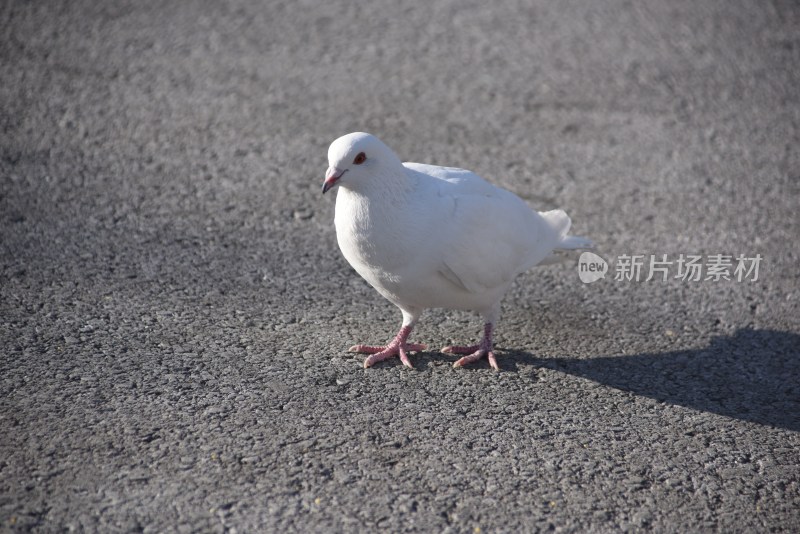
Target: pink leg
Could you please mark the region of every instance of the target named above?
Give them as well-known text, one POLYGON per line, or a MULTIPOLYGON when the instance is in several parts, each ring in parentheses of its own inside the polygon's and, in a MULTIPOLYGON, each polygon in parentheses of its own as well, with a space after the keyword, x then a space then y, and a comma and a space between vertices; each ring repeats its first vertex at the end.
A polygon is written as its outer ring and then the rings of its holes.
POLYGON ((454 367, 458 368, 477 361, 484 357, 487 357, 490 365, 494 370, 500 370, 493 350, 492 333, 493 327, 492 323, 485 323, 483 340, 478 345, 470 346, 449 346, 442 349, 442 352, 454 354, 462 354, 466 355, 454 363, 454 367))
POLYGON ((428 348, 423 344, 410 344, 406 342, 412 330, 412 325, 404 325, 392 341, 387 345, 383 347, 378 346, 356 345, 350 348, 349 352, 365 353, 371 354, 364 362, 364 368, 368 368, 376 363, 397 355, 403 364, 409 368, 413 368, 406 351, 419 351, 428 348))

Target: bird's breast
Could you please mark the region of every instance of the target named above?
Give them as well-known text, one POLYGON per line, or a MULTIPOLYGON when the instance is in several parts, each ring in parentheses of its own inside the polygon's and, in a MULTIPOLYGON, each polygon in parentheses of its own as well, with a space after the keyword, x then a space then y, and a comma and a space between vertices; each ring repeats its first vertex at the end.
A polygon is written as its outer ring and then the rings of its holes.
POLYGON ((375 268, 383 270, 391 270, 393 266, 398 267, 403 264, 404 248, 402 242, 391 228, 384 228, 368 220, 358 219, 344 219, 337 217, 335 222, 338 244, 346 259, 357 269, 362 266, 375 268))
POLYGON ((340 191, 336 206, 335 223, 338 244, 347 261, 365 278, 374 285, 382 280, 387 283, 401 274, 413 259, 411 252, 413 243, 413 225, 403 219, 402 214, 393 213, 392 209, 382 209, 374 204, 355 198, 348 198, 348 191, 340 191))

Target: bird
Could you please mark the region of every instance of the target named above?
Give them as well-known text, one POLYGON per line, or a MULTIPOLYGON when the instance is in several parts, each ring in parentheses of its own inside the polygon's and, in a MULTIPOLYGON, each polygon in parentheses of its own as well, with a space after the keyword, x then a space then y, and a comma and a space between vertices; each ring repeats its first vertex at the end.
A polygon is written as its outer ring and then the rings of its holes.
POLYGON ((353 132, 335 139, 328 149, 328 163, 321 194, 336 188, 334 223, 338 245, 345 259, 378 293, 397 307, 402 315, 402 324, 396 336, 384 346, 359 344, 349 348, 350 352, 369 354, 363 364, 365 369, 391 357, 398 357, 404 366, 414 368, 407 353, 427 350, 426 344, 408 342, 411 333, 425 309, 439 308, 477 312, 484 321, 482 338, 477 345, 447 346, 441 352, 462 356, 453 365, 458 368, 486 358, 493 369, 500 370, 493 346, 493 335, 499 318, 501 301, 517 276, 535 266, 559 261, 556 251, 593 248, 588 238, 568 235, 572 221, 562 209, 538 213, 515 194, 492 184, 469 170, 401 161, 394 151, 375 136, 364 132, 353 132))

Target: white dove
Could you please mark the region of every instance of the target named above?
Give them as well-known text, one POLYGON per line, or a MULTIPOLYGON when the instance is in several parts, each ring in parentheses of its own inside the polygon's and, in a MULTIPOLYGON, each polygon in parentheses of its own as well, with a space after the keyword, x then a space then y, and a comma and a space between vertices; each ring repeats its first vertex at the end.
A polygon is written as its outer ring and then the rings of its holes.
POLYGON ((338 138, 330 145, 323 194, 335 186, 339 187, 335 208, 335 225, 338 244, 345 258, 355 270, 383 296, 401 310, 403 319, 399 332, 387 346, 354 345, 349 351, 370 354, 364 362, 364 368, 397 355, 405 366, 413 367, 406 352, 425 350, 425 345, 408 343, 408 337, 423 311, 429 307, 476 311, 483 317, 485 325, 482 341, 476 346, 447 346, 441 352, 466 355, 453 364, 460 367, 486 357, 493 369, 499 369, 493 349, 492 334, 499 317, 501 300, 517 275, 542 262, 552 262, 554 250, 590 248, 592 243, 585 238, 566 235, 572 222, 563 210, 538 213, 513 193, 495 186, 468 170, 413 163, 402 163, 392 150, 372 134, 356 132, 338 138))

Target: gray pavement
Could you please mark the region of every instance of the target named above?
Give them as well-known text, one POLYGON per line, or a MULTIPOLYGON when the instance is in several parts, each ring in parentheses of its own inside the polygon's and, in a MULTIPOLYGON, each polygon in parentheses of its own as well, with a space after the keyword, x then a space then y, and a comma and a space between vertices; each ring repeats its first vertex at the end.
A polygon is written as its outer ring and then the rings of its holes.
MULTIPOLYGON (((432 2, 427 6, 398 2, 59 2, 7 0, 0 9, 0 531, 179 532, 800 532, 800 148, 800 7, 793 1, 432 2), (610 266, 605 279, 583 285, 574 261, 522 275, 506 299, 496 336, 502 373, 483 365, 452 370, 453 357, 431 350, 413 356, 416 371, 391 360, 364 371, 361 357, 344 352, 354 342, 386 342, 399 326, 400 314, 354 274, 336 248, 332 198, 319 195, 329 142, 354 129, 376 133, 405 160, 467 167, 526 198, 537 209, 563 208, 573 217, 575 233, 593 238, 610 266), (679 279, 679 255, 701 255, 702 280, 679 279), (705 280, 716 255, 731 256, 730 280, 705 280), (641 279, 618 279, 625 256, 643 255, 641 279), (734 276, 738 256, 761 259, 758 276, 734 276), (667 279, 646 280, 651 260, 667 254, 667 279)), ((480 321, 469 314, 434 310, 425 315, 413 338, 434 347, 477 340, 480 321)))

